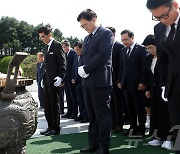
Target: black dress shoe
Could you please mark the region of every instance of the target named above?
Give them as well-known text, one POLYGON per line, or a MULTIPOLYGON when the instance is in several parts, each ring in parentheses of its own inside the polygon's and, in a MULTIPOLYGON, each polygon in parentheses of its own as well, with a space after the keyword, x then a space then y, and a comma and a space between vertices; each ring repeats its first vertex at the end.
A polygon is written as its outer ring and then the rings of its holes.
POLYGON ((135 131, 132 135, 132 137, 137 138, 141 138, 145 136, 145 132, 143 131, 135 131))
POLYGON ((68 118, 72 115, 68 113, 65 114, 60 117, 64 118, 68 118))
POLYGON ((126 131, 123 131, 122 135, 125 136, 129 136, 130 131, 128 130, 124 130, 126 131))
POLYGON ((79 121, 83 118, 80 117, 76 117, 78 118, 74 119, 74 121, 79 121))
POLYGON ((116 126, 112 131, 112 133, 121 133, 123 130, 123 128, 118 126, 116 126))
POLYGON ((45 136, 58 135, 60 132, 61 131, 51 130, 43 135, 45 135, 45 136))
POLYGON ((71 119, 76 119, 77 118, 77 114, 73 114, 68 118, 71 119))
POLYGON ((98 147, 96 146, 90 146, 86 148, 80 150, 81 153, 86 153, 95 152, 96 151, 98 147))
POLYGON ((109 154, 109 150, 108 149, 98 148, 96 152, 94 153, 97 154, 109 154))
POLYGON ((60 111, 60 115, 64 115, 64 111, 60 111))
POLYGON ((82 118, 80 121, 80 123, 84 123, 89 122, 89 120, 85 118, 82 118))
POLYGON ((40 131, 41 136, 42 135, 46 135, 44 134, 50 131, 50 128, 48 128, 44 131, 40 131))

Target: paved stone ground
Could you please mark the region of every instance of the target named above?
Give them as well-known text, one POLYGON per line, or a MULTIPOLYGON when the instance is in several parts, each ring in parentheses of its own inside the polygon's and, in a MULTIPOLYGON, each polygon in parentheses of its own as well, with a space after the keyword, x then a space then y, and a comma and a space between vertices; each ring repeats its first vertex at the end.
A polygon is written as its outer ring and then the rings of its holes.
MULTIPOLYGON (((76 122, 72 119, 68 119, 62 118, 60 120, 61 130, 60 134, 68 134, 75 133, 86 132, 88 131, 88 127, 89 123, 82 123, 76 122)), ((47 123, 45 119, 44 112, 42 109, 38 109, 38 124, 37 129, 35 133, 32 137, 32 138, 36 137, 40 137, 43 135, 40 135, 40 131, 46 129, 47 127, 47 123)), ((37 85, 35 80, 34 79, 33 85, 26 87, 27 90, 30 91, 31 95, 33 96, 34 100, 38 102, 39 105, 38 94, 37 89, 37 85)), ((129 127, 129 125, 124 125, 123 127, 124 129, 128 129, 129 127)), ((66 101, 65 103, 65 107, 66 107, 66 101)), ((65 108, 65 113, 66 113, 66 109, 65 108)))
MULTIPOLYGON (((74 133, 87 132, 89 123, 82 123, 76 122, 72 119, 68 119, 62 118, 60 120, 61 130, 60 134, 67 134, 74 133)), ((36 137, 40 137, 43 135, 40 135, 40 131, 46 129, 47 127, 47 123, 45 119, 44 112, 42 109, 38 109, 38 124, 37 129, 35 133, 32 137, 32 138, 36 137)), ((37 101, 39 105, 39 103, 37 90, 37 86, 35 80, 33 84, 33 85, 27 87, 26 89, 29 90, 35 101, 37 101)), ((65 105, 66 107, 66 103, 65 101, 65 105)), ((65 108, 65 112, 66 114, 66 110, 65 108)))
MULTIPOLYGON (((68 119, 62 118, 60 120, 61 131, 60 134, 67 134, 74 133, 87 132, 88 127, 89 123, 82 123, 76 122, 72 119, 68 119)), ((32 138, 35 137, 39 137, 43 135, 40 135, 40 131, 41 131, 47 128, 47 123, 45 119, 44 112, 42 109, 38 109, 38 124, 37 129, 35 133, 32 137, 32 138)), ((37 92, 31 92, 32 95, 36 102, 37 101, 39 103, 38 99, 38 95, 37 92)), ((66 110, 65 111, 66 113, 66 110)))

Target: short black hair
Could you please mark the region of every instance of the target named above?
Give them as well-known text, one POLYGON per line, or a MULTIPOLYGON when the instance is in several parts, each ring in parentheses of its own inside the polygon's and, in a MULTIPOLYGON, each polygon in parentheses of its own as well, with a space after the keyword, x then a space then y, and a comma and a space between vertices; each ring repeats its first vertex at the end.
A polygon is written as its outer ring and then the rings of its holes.
POLYGON ((49 26, 43 26, 45 27, 41 27, 38 29, 38 33, 43 33, 47 35, 52 32, 52 28, 49 26))
POLYGON ((83 10, 78 16, 77 19, 78 23, 81 19, 85 19, 89 21, 90 21, 94 18, 98 18, 97 17, 96 13, 92 10, 90 9, 85 9, 87 10, 83 10))
POLYGON ((68 40, 65 40, 61 41, 61 44, 64 44, 66 46, 70 46, 70 42, 68 40))
POLYGON ((107 29, 111 30, 111 31, 114 35, 116 33, 116 29, 113 27, 108 26, 105 28, 109 28, 107 29))
POLYGON ((82 48, 82 43, 80 42, 75 42, 73 46, 73 47, 77 47, 82 48))
POLYGON ((172 5, 173 1, 174 0, 147 0, 146 7, 149 9, 155 9, 160 7, 161 6, 167 6, 168 7, 172 5))
POLYGON ((154 35, 150 34, 148 35, 147 35, 142 44, 142 45, 146 46, 151 45, 155 45, 155 39, 154 35))
POLYGON ((121 34, 122 35, 127 33, 130 38, 131 38, 135 35, 134 34, 131 30, 126 29, 122 31, 121 34))

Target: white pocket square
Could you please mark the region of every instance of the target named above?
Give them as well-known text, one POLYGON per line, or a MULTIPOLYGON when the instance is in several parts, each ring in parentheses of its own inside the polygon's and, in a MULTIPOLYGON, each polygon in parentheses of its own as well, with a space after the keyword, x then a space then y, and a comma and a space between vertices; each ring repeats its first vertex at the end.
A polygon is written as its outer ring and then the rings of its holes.
POLYGON ((48 53, 51 54, 53 54, 53 52, 48 53))

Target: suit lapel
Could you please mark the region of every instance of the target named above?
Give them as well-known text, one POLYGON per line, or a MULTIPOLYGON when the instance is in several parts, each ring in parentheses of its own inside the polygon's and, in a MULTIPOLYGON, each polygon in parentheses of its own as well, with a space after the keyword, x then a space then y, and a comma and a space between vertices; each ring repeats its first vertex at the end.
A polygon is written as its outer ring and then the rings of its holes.
POLYGON ((86 43, 88 38, 88 36, 86 36, 84 40, 83 47, 83 53, 84 55, 87 49, 86 43))
POLYGON ((126 63, 128 63, 128 57, 129 59, 127 52, 128 48, 126 48, 128 47, 124 48, 125 60, 126 63))
POLYGON ((133 49, 132 50, 130 55, 129 58, 134 54, 134 50, 138 47, 137 44, 135 44, 133 49))
MULTIPOLYGON (((96 39, 98 35, 101 28, 101 26, 100 26, 95 33, 90 41, 89 41, 87 46, 85 46, 85 49, 84 52, 85 50, 84 55, 86 53, 88 49, 93 43, 96 39)), ((87 36, 84 41, 85 43, 87 41, 88 37, 89 36, 87 36)))
POLYGON ((161 48, 166 51, 170 51, 169 50, 166 44, 165 45, 166 38, 165 34, 164 36, 166 30, 166 26, 163 24, 162 23, 160 29, 159 27, 161 37, 160 35, 160 43, 159 43, 161 48))
POLYGON ((131 52, 129 56, 126 54, 127 56, 127 62, 130 60, 133 55, 134 53, 135 55, 135 53, 134 49, 135 51, 137 47, 138 47, 136 43, 134 46, 134 47, 131 52))
POLYGON ((46 58, 45 58, 47 62, 48 56, 49 58, 49 53, 50 53, 53 47, 54 39, 52 43, 51 42, 51 47, 50 45, 49 51, 45 51, 46 58))
POLYGON ((179 42, 180 44, 180 21, 179 19, 178 23, 175 36, 174 41, 174 46, 175 44, 174 48, 176 49, 176 53, 180 47, 179 42))

